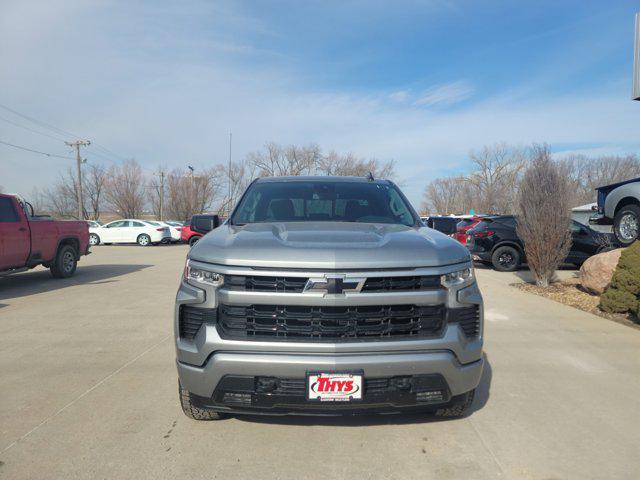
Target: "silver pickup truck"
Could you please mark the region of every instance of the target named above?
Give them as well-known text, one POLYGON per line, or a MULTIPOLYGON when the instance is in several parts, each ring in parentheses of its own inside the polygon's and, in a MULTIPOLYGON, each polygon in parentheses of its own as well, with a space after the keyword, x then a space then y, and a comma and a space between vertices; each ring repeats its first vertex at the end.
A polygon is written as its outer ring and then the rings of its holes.
MULTIPOLYGON (((184 413, 192 419, 213 420, 228 414, 341 414, 418 411, 449 417, 462 416, 470 407, 483 370, 483 305, 468 250, 447 235, 425 226, 400 190, 390 181, 351 177, 275 177, 258 179, 251 184, 226 222, 203 237, 189 252, 175 307, 175 340, 180 400, 184 413)), ((216 225, 194 217, 192 227, 204 233, 216 225)))
POLYGON ((640 178, 635 178, 612 184, 603 186, 597 188, 597 213, 589 219, 590 224, 601 225, 613 225, 613 232, 620 244, 624 247, 628 246, 640 238, 640 178))

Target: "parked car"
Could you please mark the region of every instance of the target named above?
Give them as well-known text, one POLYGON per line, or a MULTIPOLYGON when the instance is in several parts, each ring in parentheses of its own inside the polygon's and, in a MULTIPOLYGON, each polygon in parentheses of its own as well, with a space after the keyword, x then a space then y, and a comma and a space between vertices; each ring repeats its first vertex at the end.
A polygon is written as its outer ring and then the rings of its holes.
MULTIPOLYGON (((483 370, 483 307, 469 252, 455 240, 424 225, 402 193, 391 181, 350 177, 270 177, 252 182, 227 222, 211 231, 217 223, 215 216, 195 215, 190 228, 206 234, 190 251, 176 301, 174 330, 179 382, 179 398, 184 414, 195 420, 214 420, 227 413, 296 414, 334 415, 373 412, 428 412, 444 417, 461 417, 471 404, 483 370)), ((443 219, 434 223, 448 229, 455 233, 455 220, 443 219)))
POLYGON ((154 225, 150 222, 137 219, 124 219, 114 221, 96 228, 89 228, 89 240, 91 245, 119 243, 137 243, 142 246, 171 241, 171 233, 168 226, 154 225))
POLYGON ((33 208, 29 203, 24 201, 17 196, 0 194, 0 275, 20 272, 42 265, 50 269, 53 276, 57 278, 66 278, 74 275, 80 256, 89 254, 89 235, 87 223, 83 221, 54 221, 51 217, 34 215, 33 208))
POLYGON ((604 186, 597 187, 597 213, 589 219, 589 223, 599 225, 613 225, 613 232, 621 246, 627 246, 640 238, 640 177, 604 186))
POLYGON ((467 237, 467 231, 476 226, 483 218, 479 216, 471 216, 464 218, 460 218, 457 224, 457 229, 454 238, 458 241, 464 245, 466 245, 467 237))
MULTIPOLYGON (((516 228, 517 222, 516 217, 509 215, 485 217, 474 227, 467 232, 467 247, 474 258, 500 271, 513 271, 526 262, 523 243, 517 234, 516 228)), ((570 226, 572 241, 572 245, 565 262, 579 266, 589 257, 598 253, 615 248, 617 242, 612 234, 598 232, 584 225, 572 220, 570 226)))
POLYGON ((145 221, 148 223, 155 226, 159 226, 168 227, 170 231, 171 237, 170 242, 175 243, 179 242, 181 239, 181 227, 177 227, 165 221, 145 221))
POLYGON ((202 234, 194 231, 190 228, 190 221, 184 223, 182 227, 181 234, 181 240, 186 243, 187 243, 191 246, 195 245, 202 236, 202 234))

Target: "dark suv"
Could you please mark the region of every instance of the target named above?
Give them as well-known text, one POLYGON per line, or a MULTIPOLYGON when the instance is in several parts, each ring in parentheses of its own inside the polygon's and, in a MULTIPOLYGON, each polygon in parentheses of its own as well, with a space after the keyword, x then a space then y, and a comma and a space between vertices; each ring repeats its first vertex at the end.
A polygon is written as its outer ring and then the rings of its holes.
MULTIPOLYGON (((474 258, 500 271, 515 271, 522 263, 526 263, 523 243, 516 233, 517 219, 511 215, 484 217, 481 222, 467 232, 467 246, 474 258)), ((613 248, 617 245, 613 235, 599 232, 572 220, 570 226, 572 238, 572 245, 565 262, 579 266, 589 257, 596 254, 613 248)))

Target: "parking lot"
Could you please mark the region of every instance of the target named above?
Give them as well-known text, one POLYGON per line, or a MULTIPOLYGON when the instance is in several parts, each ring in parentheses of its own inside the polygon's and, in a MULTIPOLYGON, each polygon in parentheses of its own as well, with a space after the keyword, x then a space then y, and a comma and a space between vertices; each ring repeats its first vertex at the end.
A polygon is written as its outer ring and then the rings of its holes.
POLYGON ((223 478, 414 478, 533 479, 638 478, 640 434, 640 331, 522 292, 510 286, 519 277, 483 269, 477 271, 486 306, 486 369, 470 416, 459 420, 437 421, 427 416, 307 417, 241 417, 215 422, 194 422, 183 416, 178 402, 172 333, 173 300, 187 251, 187 246, 100 246, 80 262, 76 276, 65 280, 51 280, 48 270, 39 269, 0 280, 0 478, 223 478))

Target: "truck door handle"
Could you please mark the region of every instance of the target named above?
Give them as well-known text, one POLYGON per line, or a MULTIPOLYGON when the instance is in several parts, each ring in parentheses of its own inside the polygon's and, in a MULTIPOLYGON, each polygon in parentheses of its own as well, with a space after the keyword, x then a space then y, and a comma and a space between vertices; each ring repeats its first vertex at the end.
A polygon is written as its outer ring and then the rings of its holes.
POLYGON ((25 227, 21 227, 20 226, 19 231, 23 232, 27 230, 26 229, 25 227))

